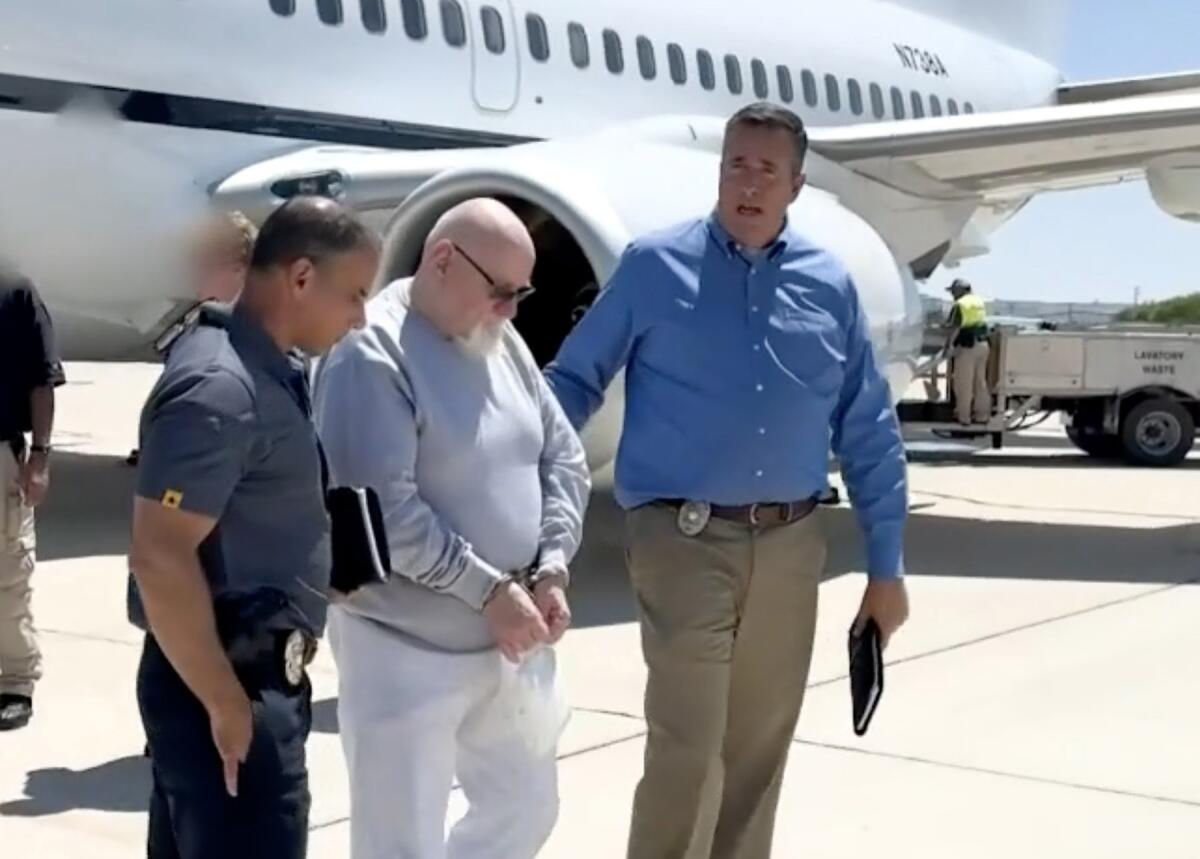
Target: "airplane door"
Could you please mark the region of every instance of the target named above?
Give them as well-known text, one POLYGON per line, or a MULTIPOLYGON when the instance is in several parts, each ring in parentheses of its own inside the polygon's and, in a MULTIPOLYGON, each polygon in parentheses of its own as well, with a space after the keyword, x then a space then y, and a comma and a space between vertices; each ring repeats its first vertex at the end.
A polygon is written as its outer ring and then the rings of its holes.
POLYGON ((472 79, 473 99, 479 107, 489 111, 505 112, 511 110, 517 102, 519 82, 518 38, 512 9, 509 0, 468 0, 467 6, 471 36, 470 40, 473 64, 472 79))

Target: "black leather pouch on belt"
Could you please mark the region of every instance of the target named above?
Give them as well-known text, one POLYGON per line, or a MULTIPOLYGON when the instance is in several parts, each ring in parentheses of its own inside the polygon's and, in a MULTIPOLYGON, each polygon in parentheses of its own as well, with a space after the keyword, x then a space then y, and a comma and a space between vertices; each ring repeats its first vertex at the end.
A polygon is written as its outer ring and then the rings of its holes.
POLYGON ((214 608, 219 636, 237 676, 249 693, 268 688, 290 690, 300 687, 304 669, 315 653, 316 641, 298 609, 282 591, 271 588, 261 588, 254 591, 222 594, 214 599, 214 608))

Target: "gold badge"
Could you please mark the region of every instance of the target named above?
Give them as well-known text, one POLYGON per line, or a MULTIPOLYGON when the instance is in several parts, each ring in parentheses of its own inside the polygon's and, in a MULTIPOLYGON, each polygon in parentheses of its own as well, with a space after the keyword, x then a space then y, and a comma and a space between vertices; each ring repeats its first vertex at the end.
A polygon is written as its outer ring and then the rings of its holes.
POLYGON ((163 506, 173 509, 179 508, 183 497, 182 492, 174 489, 167 489, 164 493, 161 500, 163 506))

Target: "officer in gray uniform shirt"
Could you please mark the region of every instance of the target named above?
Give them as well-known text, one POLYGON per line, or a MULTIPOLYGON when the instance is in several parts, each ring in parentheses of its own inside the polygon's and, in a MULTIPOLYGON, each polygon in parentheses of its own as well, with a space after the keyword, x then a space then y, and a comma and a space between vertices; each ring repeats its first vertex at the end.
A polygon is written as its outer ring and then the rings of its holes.
POLYGON ((148 857, 301 857, 306 854, 309 802, 304 746, 310 727, 311 689, 304 671, 324 624, 330 563, 330 536, 324 497, 321 453, 313 426, 304 362, 297 353, 320 354, 363 320, 364 304, 378 267, 378 240, 348 211, 328 200, 296 197, 276 210, 261 227, 243 294, 234 305, 207 304, 171 345, 164 370, 145 403, 140 426, 140 457, 133 517, 129 618, 147 633, 137 678, 137 697, 153 767, 148 840, 148 857))

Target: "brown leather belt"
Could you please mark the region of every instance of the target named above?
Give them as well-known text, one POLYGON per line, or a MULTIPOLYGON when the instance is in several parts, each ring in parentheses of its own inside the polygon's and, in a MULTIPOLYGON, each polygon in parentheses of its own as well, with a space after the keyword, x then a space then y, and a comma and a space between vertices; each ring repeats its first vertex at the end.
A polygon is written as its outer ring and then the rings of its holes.
MULTIPOLYGON (((791 502, 757 503, 733 506, 717 505, 710 505, 710 512, 713 517, 754 526, 775 525, 785 525, 801 520, 810 514, 818 505, 818 499, 814 497, 791 502)), ((662 502, 677 509, 686 502, 681 499, 666 499, 662 502)))

